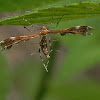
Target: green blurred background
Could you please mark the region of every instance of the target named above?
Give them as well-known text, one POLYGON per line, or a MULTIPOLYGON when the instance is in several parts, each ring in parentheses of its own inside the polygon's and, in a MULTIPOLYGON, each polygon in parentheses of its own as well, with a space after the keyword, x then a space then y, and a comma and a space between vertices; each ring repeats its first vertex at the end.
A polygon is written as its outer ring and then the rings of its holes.
MULTIPOLYGON (((13 46, 10 50, 1 52, 0 53, 0 100, 100 100, 100 42, 100 36, 99 32, 100 22, 100 16, 95 16, 91 17, 83 18, 79 19, 75 19, 68 21, 60 21, 60 22, 56 29, 63 29, 69 27, 78 26, 82 25, 91 26, 95 28, 96 29, 92 31, 93 35, 89 36, 75 35, 71 35, 62 36, 56 35, 51 37, 58 40, 52 43, 54 51, 51 54, 50 62, 48 67, 49 71, 48 74, 45 70, 42 64, 40 59, 39 54, 34 54, 36 55, 31 56, 31 53, 39 51, 38 50, 38 45, 34 44, 35 42, 39 42, 39 39, 33 40, 28 41, 24 43, 21 43, 18 45, 13 46), (60 53, 55 50, 60 50, 61 52, 60 53)), ((48 7, 65 5, 66 4, 79 3, 88 0, 37 0, 39 1, 31 0, 10 0, 8 1, 4 0, 0 0, 0 18, 5 17, 19 13, 23 11, 35 9, 39 8, 39 9, 48 7)), ((17 36, 30 34, 30 32, 29 32, 22 27, 24 26, 0 26, 0 40, 7 38, 11 36, 17 36)), ((89 0, 87 1, 93 2, 100 3, 100 0, 89 0)), ((57 25, 53 22, 53 26, 57 25)), ((34 26, 33 30, 37 28, 34 26)), ((44 60, 46 61, 45 57, 44 60)))

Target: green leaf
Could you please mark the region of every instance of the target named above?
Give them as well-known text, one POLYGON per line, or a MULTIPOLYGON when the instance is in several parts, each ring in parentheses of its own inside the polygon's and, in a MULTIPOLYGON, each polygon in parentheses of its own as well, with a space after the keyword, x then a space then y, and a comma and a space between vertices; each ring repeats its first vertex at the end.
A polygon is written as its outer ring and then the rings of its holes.
POLYGON ((100 7, 99 3, 93 3, 85 2, 83 3, 78 3, 65 6, 55 7, 51 7, 46 9, 42 9, 33 11, 31 11, 27 13, 20 15, 13 16, 1 19, 0 21, 0 25, 29 25, 28 21, 29 23, 30 21, 30 24, 34 24, 38 23, 36 24, 43 23, 50 23, 52 19, 54 23, 56 19, 56 21, 59 20, 63 15, 65 16, 61 19, 68 21, 67 20, 77 19, 87 17, 92 17, 100 14, 100 7), (53 15, 55 16, 53 17, 55 18, 51 19, 53 15), (24 18, 25 20, 22 19, 24 18), (26 19, 27 21, 25 21, 26 19))

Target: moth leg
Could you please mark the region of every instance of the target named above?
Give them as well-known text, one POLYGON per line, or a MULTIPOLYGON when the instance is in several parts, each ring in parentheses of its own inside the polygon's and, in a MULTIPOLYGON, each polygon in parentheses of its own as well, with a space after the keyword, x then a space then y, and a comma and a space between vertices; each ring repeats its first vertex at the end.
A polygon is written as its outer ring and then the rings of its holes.
MULTIPOLYGON (((53 49, 51 42, 51 40, 49 36, 49 41, 50 49, 50 53, 54 50, 55 50, 60 53, 62 51, 55 49, 53 49)), ((53 42, 55 41, 59 41, 57 40, 53 40, 53 42)))
POLYGON ((49 36, 49 40, 50 50, 50 54, 53 50, 53 47, 52 46, 50 37, 49 36))
POLYGON ((46 71, 48 72, 47 66, 49 62, 48 61, 46 66, 42 57, 40 47, 39 50, 38 53, 39 51, 41 61, 46 71))

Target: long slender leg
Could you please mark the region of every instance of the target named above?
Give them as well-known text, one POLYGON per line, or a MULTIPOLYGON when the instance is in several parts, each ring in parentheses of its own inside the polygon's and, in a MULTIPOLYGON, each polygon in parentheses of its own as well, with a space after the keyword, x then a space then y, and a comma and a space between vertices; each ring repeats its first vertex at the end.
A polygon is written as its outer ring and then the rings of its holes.
POLYGON ((40 48, 39 47, 40 58, 44 67, 47 72, 48 72, 47 65, 46 66, 42 57, 40 48))
POLYGON ((37 53, 40 53, 38 52, 34 52, 30 54, 33 55, 37 53))
MULTIPOLYGON (((50 49, 50 53, 54 50, 56 50, 58 52, 62 52, 60 50, 54 49, 53 48, 52 46, 50 37, 49 36, 49 41, 50 49)), ((56 41, 58 40, 54 40, 52 41, 56 41)))
POLYGON ((53 50, 50 37, 49 36, 49 40, 50 50, 50 54, 53 50))
POLYGON ((47 62, 46 66, 42 57, 40 47, 38 52, 31 53, 31 55, 33 55, 37 53, 41 54, 40 55, 40 58, 44 67, 45 67, 45 69, 48 73, 48 71, 47 67, 49 62, 47 62))

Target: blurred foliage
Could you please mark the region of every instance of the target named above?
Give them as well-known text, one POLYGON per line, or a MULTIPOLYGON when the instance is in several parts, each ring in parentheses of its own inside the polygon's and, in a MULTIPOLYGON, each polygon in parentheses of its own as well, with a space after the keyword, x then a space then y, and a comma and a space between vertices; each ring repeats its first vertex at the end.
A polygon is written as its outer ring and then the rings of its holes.
POLYGON ((37 24, 42 23, 48 23, 49 21, 49 24, 51 20, 55 21, 56 20, 58 19, 58 21, 61 17, 62 16, 64 15, 63 20, 67 20, 65 21, 70 20, 77 19, 85 17, 89 17, 99 15, 100 13, 100 5, 99 3, 95 3, 85 2, 83 3, 79 3, 73 4, 66 6, 56 7, 52 7, 44 9, 43 9, 32 11, 29 12, 21 15, 11 16, 13 17, 4 18, 0 20, 0 25, 29 25, 28 21, 29 23, 30 22, 32 24, 39 23, 37 24), (54 18, 52 19, 51 19, 51 15, 52 17, 54 14, 54 18), (24 18, 25 20, 22 19, 24 18), (25 21, 26 19, 27 21, 25 21))
POLYGON ((93 99, 99 100, 100 96, 100 90, 99 92, 100 86, 100 85, 90 80, 86 79, 83 80, 82 80, 72 83, 63 83, 62 81, 62 84, 56 86, 54 85, 50 87, 49 86, 49 90, 48 92, 43 99, 44 100, 63 100, 61 99, 65 100, 67 99, 74 100, 85 100, 83 99, 88 100, 95 100, 93 99))
POLYGON ((66 54, 66 55, 61 65, 60 64, 61 68, 58 71, 58 73, 56 77, 52 77, 50 85, 50 86, 48 89, 48 93, 46 94, 47 96, 46 100, 54 99, 55 100, 62 100, 60 99, 66 100, 67 97, 67 99, 76 100, 95 100, 93 99, 100 100, 97 98, 100 98, 100 90, 99 92, 100 87, 99 82, 95 81, 94 80, 90 78, 86 79, 81 79, 82 76, 80 74, 85 71, 91 69, 89 68, 95 67, 97 63, 100 63, 100 43, 99 45, 100 38, 99 29, 100 17, 93 17, 91 18, 87 18, 70 21, 65 21, 60 23, 58 27, 59 28, 63 28, 67 26, 68 27, 79 25, 85 25, 92 26, 96 29, 92 32, 93 34, 93 36, 86 36, 86 37, 79 35, 69 35, 62 37, 58 36, 61 40, 63 45, 66 47, 68 47, 68 54, 66 54), (80 77, 78 80, 77 78, 80 76, 80 77))
MULTIPOLYGON (((22 85, 21 88, 24 92, 20 91, 21 93, 25 93, 23 97, 25 97, 24 100, 27 96, 27 99, 32 98, 29 100, 34 100, 34 99, 36 95, 40 96, 39 99, 35 99, 38 100, 62 100, 70 99, 73 100, 84 100, 84 99, 88 100, 92 100, 100 98, 100 90, 99 92, 100 87, 99 82, 96 81, 90 78, 81 79, 80 72, 84 72, 89 69, 93 67, 98 63, 100 62, 100 47, 99 40, 100 42, 99 28, 100 18, 98 17, 94 17, 90 18, 86 18, 69 21, 61 21, 58 26, 57 28, 60 29, 68 27, 79 25, 86 25, 91 26, 95 28, 96 29, 92 31, 93 35, 89 36, 75 35, 68 35, 64 36, 56 35, 56 38, 58 38, 63 46, 67 49, 68 49, 68 51, 66 55, 64 55, 64 59, 60 65, 56 66, 56 60, 57 58, 52 58, 53 61, 49 67, 53 67, 52 69, 52 73, 51 73, 42 74, 44 73, 43 69, 33 69, 39 67, 38 63, 35 63, 35 67, 33 68, 33 62, 29 60, 29 65, 24 62, 21 64, 25 63, 25 68, 21 67, 23 68, 18 67, 17 70, 18 72, 16 72, 17 77, 17 81, 21 86, 21 84, 26 86, 22 87, 22 85), (42 96, 35 93, 37 92, 38 93, 39 90, 42 94, 42 96), (38 79, 38 81, 36 80, 31 82, 29 81, 33 79, 38 79), (32 84, 30 85, 24 84, 25 80, 28 84, 32 84), (78 78, 77 80, 77 74, 79 74, 78 77, 80 76, 79 80, 78 78), (35 82, 39 82, 38 84, 33 83, 35 82), (30 66, 32 68, 30 68, 26 66, 30 66), (37 72, 38 75, 37 76, 35 72, 37 72), (24 91, 27 89, 28 87, 28 91, 24 91), (43 71, 39 73, 40 70, 43 71), (19 72, 21 73, 19 75, 18 71, 19 72), (26 74, 24 76, 23 72, 24 73, 26 74), (36 92, 33 92, 33 90, 36 91, 36 92), (31 71, 31 75, 29 74, 31 71), (48 76, 48 74, 52 74, 48 76), (26 75, 30 75, 26 77, 26 75), (25 78, 24 80, 23 82, 23 78, 25 78), (57 68, 56 70, 55 65, 57 68), (42 87, 42 90, 41 89, 40 87, 42 87), (43 83, 41 83, 42 80, 43 83), (35 87, 36 89, 36 90, 34 89, 35 87), (23 71, 24 68, 24 72, 23 71), (29 78, 30 76, 30 80, 29 78)), ((57 55, 55 54, 51 56, 55 57, 57 55)), ((21 66, 23 65, 19 65, 17 66, 21 66)), ((59 63, 61 59, 60 58, 59 63)))
POLYGON ((9 85, 10 82, 9 73, 7 66, 7 61, 6 60, 0 50, 0 100, 6 100, 6 99, 8 92, 9 87, 10 83, 9 85))
MULTIPOLYGON (((65 67, 61 70, 63 77, 64 78, 66 77, 66 78, 71 76, 71 74, 75 73, 73 72, 81 71, 87 69, 93 65, 95 65, 98 61, 99 63, 100 51, 99 53, 100 48, 99 43, 100 39, 99 41, 99 28, 100 18, 98 17, 94 17, 90 18, 86 18, 72 21, 62 22, 62 25, 65 26, 65 25, 71 27, 73 24, 73 26, 80 25, 78 26, 84 25, 91 26, 95 28, 96 29, 92 31, 93 35, 94 36, 86 36, 86 37, 79 35, 69 35, 64 37, 60 37, 64 45, 66 45, 66 42, 70 50, 69 55, 67 55, 64 61, 62 66, 65 67), (68 71, 67 74, 68 75, 64 77, 64 75, 66 75, 66 73, 65 69, 68 71), (73 63, 70 63, 71 59, 73 63), (68 67, 66 68, 66 66, 70 66, 68 67), (66 61, 67 58, 67 63, 66 61), (72 66, 74 67, 69 67, 72 66), (76 58, 77 56, 77 60, 76 58)), ((60 79, 61 75, 59 74, 58 78, 60 79)))
POLYGON ((32 9, 39 7, 40 8, 45 5, 56 2, 56 1, 60 1, 58 0, 38 0, 38 2, 35 0, 21 0, 23 1, 17 0, 10 0, 8 1, 4 0, 0 0, 0 5, 1 3, 0 7, 1 5, 0 10, 1 12, 5 12, 10 11, 8 12, 17 11, 21 11, 25 10, 32 9))
MULTIPOLYGON (((0 0, 0 12, 6 12, 10 11, 8 12, 17 11, 23 11, 32 9, 41 8, 45 8, 51 6, 65 5, 73 3, 83 2, 84 1, 88 1, 86 0, 37 0, 39 1, 33 0, 20 0, 22 1, 18 0, 8 0, 10 1, 4 0, 0 0)), ((100 0, 87 0, 91 2, 95 2, 99 3, 100 1, 100 0)))
MULTIPOLYGON (((82 78, 80 74, 80 73, 84 72, 89 69, 96 66, 97 63, 100 63, 100 36, 99 32, 100 28, 99 29, 100 19, 99 14, 100 9, 100 5, 98 4, 100 0, 88 0, 90 1, 94 1, 97 3, 83 3, 79 0, 80 4, 72 4, 68 6, 58 7, 52 6, 55 3, 60 5, 73 3, 77 3, 77 0, 61 0, 57 2, 51 4, 51 6, 52 7, 48 7, 48 4, 53 1, 43 1, 39 2, 35 1, 32 1, 28 3, 24 1, 22 3, 20 0, 18 4, 18 0, 17 1, 11 0, 13 1, 9 1, 9 5, 13 5, 8 7, 10 8, 8 10, 7 1, 0 1, 2 5, 1 9, 0 10, 3 11, 12 11, 19 10, 32 9, 38 7, 43 8, 47 8, 45 9, 35 10, 19 16, 18 15, 13 17, 5 18, 0 20, 0 25, 28 25, 27 22, 21 20, 23 17, 32 23, 49 23, 51 20, 52 14, 53 16, 55 12, 57 9, 57 12, 54 17, 54 23, 55 21, 60 19, 63 14, 65 14, 64 18, 62 20, 64 19, 64 21, 60 21, 59 25, 58 25, 57 29, 63 29, 67 27, 77 26, 84 25, 91 26, 95 28, 96 29, 92 31, 93 35, 92 36, 70 35, 62 36, 58 35, 54 36, 59 39, 60 44, 64 46, 67 50, 67 53, 64 54, 64 58, 63 60, 58 56, 57 58, 57 51, 56 53, 54 52, 51 56, 49 68, 50 71, 49 73, 46 73, 45 69, 43 68, 42 64, 39 63, 39 61, 27 58, 24 62, 19 63, 15 65, 16 67, 15 71, 12 75, 14 84, 16 89, 19 93, 21 98, 20 100, 34 100, 36 97, 36 100, 85 100, 99 100, 100 96, 100 87, 99 82, 94 80, 90 78, 82 78), (62 61, 60 65, 56 65, 56 59, 57 59, 59 58, 58 62, 62 61), (51 66, 52 69, 50 69, 51 66)), ((7 62, 2 54, 0 54, 0 66, 1 70, 0 83, 0 100, 6 100, 8 90, 10 86, 9 85, 9 77, 8 68, 6 68, 7 64, 7 62)), ((53 43, 57 46, 58 43, 53 43)), ((55 24, 52 25, 55 26, 55 24)), ((54 48, 56 48, 55 45, 54 48)), ((82 0, 85 1, 87 0, 82 0)))

